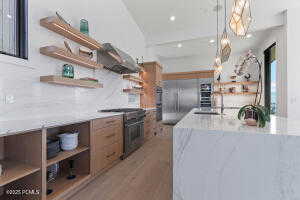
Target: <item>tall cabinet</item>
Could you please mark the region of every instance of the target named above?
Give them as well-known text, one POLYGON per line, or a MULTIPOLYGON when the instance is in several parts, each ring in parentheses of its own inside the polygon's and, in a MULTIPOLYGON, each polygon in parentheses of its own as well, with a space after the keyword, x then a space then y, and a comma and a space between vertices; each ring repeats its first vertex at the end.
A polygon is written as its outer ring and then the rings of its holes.
POLYGON ((163 86, 162 75, 162 66, 157 62, 148 62, 141 64, 141 66, 143 68, 143 72, 140 73, 141 78, 144 80, 144 93, 141 97, 141 101, 140 99, 142 109, 143 108, 155 108, 156 106, 156 91, 157 87, 161 87, 163 86))
POLYGON ((144 82, 143 84, 144 92, 141 96, 140 103, 142 108, 156 108, 153 110, 147 110, 146 114, 145 127, 144 125, 145 131, 145 139, 149 139, 154 136, 152 135, 160 134, 162 131, 162 123, 160 119, 161 118, 162 108, 162 104, 157 104, 161 99, 159 96, 163 97, 156 91, 160 88, 162 89, 163 85, 162 76, 162 66, 157 62, 149 62, 141 64, 141 66, 143 70, 140 74, 140 76, 143 80, 144 82))

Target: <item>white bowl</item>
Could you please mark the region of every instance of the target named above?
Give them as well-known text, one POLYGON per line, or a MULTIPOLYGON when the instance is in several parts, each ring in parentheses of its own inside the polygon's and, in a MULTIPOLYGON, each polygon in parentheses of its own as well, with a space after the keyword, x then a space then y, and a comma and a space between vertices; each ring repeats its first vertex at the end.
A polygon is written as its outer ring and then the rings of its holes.
POLYGON ((61 134, 57 136, 61 139, 60 140, 61 149, 65 151, 68 151, 76 149, 78 145, 78 137, 79 133, 63 133, 65 134, 61 134))

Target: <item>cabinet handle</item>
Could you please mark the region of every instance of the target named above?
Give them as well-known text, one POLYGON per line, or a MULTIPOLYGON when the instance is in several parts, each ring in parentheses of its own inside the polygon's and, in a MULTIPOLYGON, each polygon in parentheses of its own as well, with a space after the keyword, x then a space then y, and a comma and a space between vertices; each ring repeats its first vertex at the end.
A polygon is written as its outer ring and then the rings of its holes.
POLYGON ((106 137, 106 138, 110 138, 115 136, 116 134, 115 133, 107 136, 106 137))
POLYGON ((114 152, 111 154, 106 156, 106 158, 109 158, 116 154, 116 152, 114 152))

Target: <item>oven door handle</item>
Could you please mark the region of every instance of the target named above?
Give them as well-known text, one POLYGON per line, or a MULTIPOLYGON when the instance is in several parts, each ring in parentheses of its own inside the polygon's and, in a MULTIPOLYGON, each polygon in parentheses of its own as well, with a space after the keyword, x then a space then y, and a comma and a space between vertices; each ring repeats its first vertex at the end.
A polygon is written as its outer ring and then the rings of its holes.
POLYGON ((140 124, 145 123, 142 121, 137 122, 132 124, 125 124, 126 127, 134 126, 140 124))

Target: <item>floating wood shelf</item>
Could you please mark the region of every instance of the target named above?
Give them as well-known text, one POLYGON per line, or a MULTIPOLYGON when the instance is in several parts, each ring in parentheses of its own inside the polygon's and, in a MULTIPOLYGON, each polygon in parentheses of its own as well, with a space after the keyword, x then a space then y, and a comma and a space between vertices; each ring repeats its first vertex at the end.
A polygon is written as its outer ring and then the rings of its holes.
POLYGON ((222 83, 215 82, 214 84, 215 86, 224 85, 251 85, 258 84, 258 81, 247 81, 243 82, 222 82, 224 83, 220 82, 222 83))
POLYGON ((99 64, 92 60, 88 58, 74 54, 62 48, 61 48, 54 46, 48 46, 40 48, 40 53, 47 56, 58 59, 63 61, 68 62, 75 64, 76 64, 93 69, 98 69, 103 68, 103 65, 99 64))
POLYGON ((34 173, 40 170, 40 168, 36 167, 26 164, 18 162, 6 160, 1 160, 0 162, 4 170, 3 174, 4 175, 0 176, 0 187, 29 175, 34 173))
POLYGON ((68 180, 67 178, 67 174, 62 174, 62 175, 57 178, 56 178, 54 182, 48 184, 48 187, 52 189, 53 191, 54 192, 47 196, 47 200, 59 200, 63 198, 63 196, 74 190, 74 189, 83 184, 89 179, 90 179, 91 175, 85 174, 87 175, 80 175, 76 174, 76 178, 71 180, 68 180))
POLYGON ((52 84, 58 84, 62 85, 78 87, 93 88, 102 88, 103 86, 102 84, 91 81, 75 79, 67 78, 59 76, 49 75, 51 76, 41 76, 39 81, 52 84))
POLYGON ((40 25, 65 37, 75 42, 92 50, 98 50, 102 48, 103 48, 101 44, 95 40, 88 36, 82 33, 78 30, 68 24, 67 24, 62 21, 57 17, 48 17, 40 20, 40 25))
POLYGON ((125 93, 134 94, 144 94, 144 91, 143 90, 135 89, 123 89, 124 94, 125 93))
POLYGON ((227 92, 219 93, 221 92, 215 92, 212 94, 217 95, 222 95, 220 94, 227 95, 255 95, 258 93, 254 92, 237 92, 233 93, 227 92))
POLYGON ((47 161, 47 166, 49 166, 59 162, 73 156, 83 152, 89 150, 89 147, 78 147, 74 150, 70 151, 64 151, 60 152, 58 156, 52 159, 48 160, 47 161))
POLYGON ((134 82, 138 83, 143 84, 143 80, 141 78, 131 75, 123 75, 123 79, 134 82))

